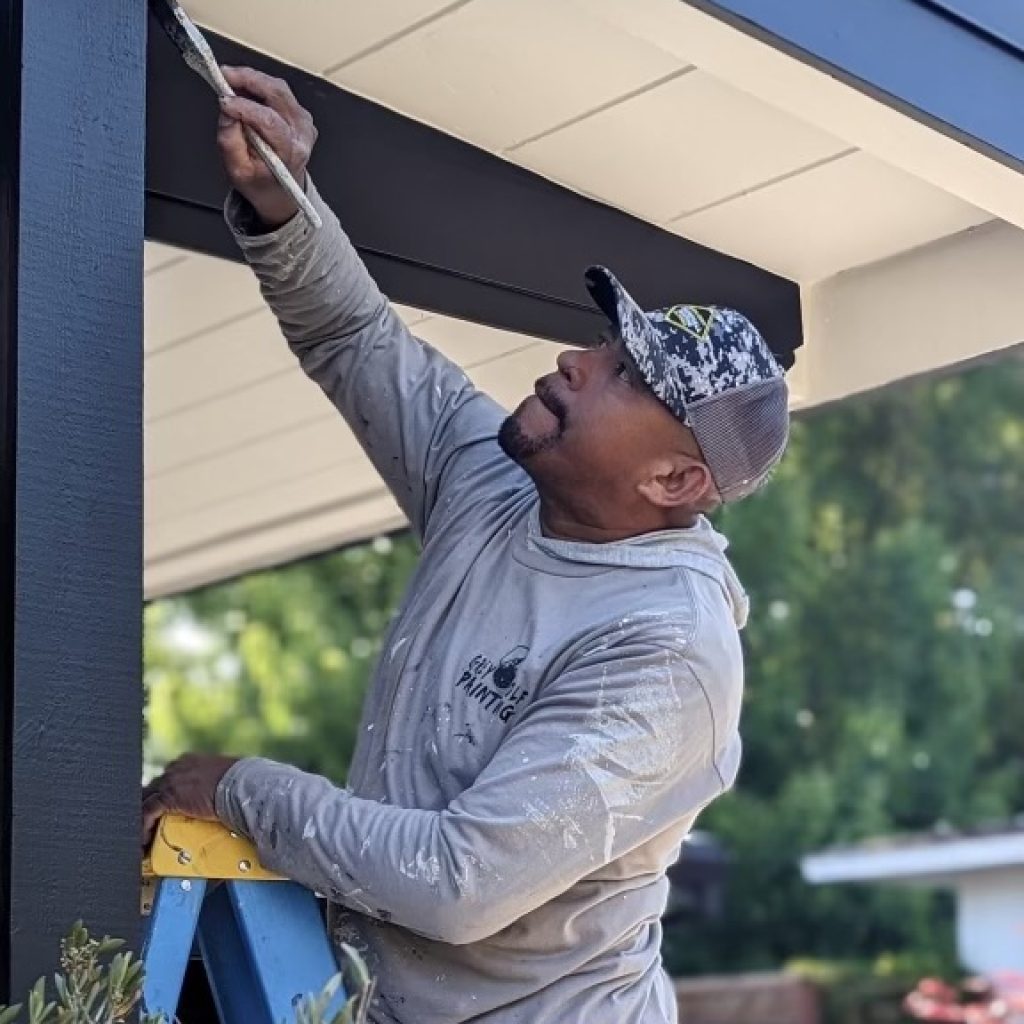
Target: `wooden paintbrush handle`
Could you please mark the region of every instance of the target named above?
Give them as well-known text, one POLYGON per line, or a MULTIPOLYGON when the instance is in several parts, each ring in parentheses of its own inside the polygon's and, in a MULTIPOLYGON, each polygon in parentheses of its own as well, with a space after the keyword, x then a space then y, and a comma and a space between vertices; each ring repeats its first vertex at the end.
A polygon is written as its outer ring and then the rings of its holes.
POLYGON ((322 219, 302 189, 281 159, 258 133, 248 125, 243 125, 247 139, 269 168, 278 182, 289 194, 299 207, 309 223, 315 229, 322 227, 322 219))

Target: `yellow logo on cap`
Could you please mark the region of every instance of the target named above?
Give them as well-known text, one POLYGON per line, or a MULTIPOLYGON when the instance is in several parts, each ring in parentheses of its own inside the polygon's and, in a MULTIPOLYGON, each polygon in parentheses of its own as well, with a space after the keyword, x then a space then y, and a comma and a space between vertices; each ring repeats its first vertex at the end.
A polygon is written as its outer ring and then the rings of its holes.
POLYGON ((673 325, 694 337, 697 341, 702 342, 708 339, 713 323, 716 310, 712 307, 688 305, 677 305, 668 310, 666 314, 666 320, 673 325))

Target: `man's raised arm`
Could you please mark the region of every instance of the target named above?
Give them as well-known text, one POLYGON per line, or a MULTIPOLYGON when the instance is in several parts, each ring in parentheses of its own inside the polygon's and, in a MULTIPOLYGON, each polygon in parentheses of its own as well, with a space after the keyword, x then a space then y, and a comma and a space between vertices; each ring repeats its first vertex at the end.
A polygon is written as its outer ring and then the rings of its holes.
POLYGON ((217 140, 233 191, 226 206, 226 218, 246 258, 259 279, 262 292, 306 373, 317 382, 343 415, 419 535, 423 535, 445 475, 456 471, 462 454, 495 436, 504 413, 493 401, 476 391, 460 368, 412 336, 373 281, 331 210, 323 202, 305 171, 317 134, 313 121, 284 82, 250 69, 225 67, 224 74, 240 97, 223 100, 217 140), (297 212, 297 205, 247 145, 240 121, 252 126, 275 149, 320 212, 324 227, 314 231, 297 212))

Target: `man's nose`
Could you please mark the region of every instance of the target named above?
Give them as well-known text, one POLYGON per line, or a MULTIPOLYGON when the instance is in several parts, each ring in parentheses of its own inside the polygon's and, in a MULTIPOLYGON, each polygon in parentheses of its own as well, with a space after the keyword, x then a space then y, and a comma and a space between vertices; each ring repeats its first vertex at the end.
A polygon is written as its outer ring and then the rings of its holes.
POLYGON ((567 383, 572 390, 579 390, 585 382, 585 375, 584 364, 587 354, 584 350, 570 349, 559 353, 556 362, 558 370, 566 380, 567 383))

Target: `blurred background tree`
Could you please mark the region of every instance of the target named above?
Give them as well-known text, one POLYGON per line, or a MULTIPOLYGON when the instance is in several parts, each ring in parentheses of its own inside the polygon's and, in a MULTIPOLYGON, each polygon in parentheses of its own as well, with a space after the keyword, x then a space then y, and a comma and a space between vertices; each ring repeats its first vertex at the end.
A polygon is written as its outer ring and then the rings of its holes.
POLYGON ((419 556, 411 537, 403 533, 274 570, 256 573, 181 597, 155 602, 146 608, 147 762, 150 773, 185 749, 272 757, 344 782, 357 735, 363 695, 387 623, 396 609, 419 556))
MULTIPOLYGON (((882 971, 935 970, 954 962, 952 901, 924 891, 805 886, 798 858, 807 851, 884 834, 984 824, 1024 811, 1024 529, 1024 417, 1024 362, 1017 358, 948 377, 917 382, 806 414, 795 425, 790 453, 766 492, 718 516, 754 605, 745 640, 749 667, 743 729, 747 753, 737 790, 708 809, 699 826, 714 833, 732 856, 722 917, 674 924, 665 938, 669 969, 687 973, 776 967, 801 956, 872 962, 882 971)), ((412 540, 400 535, 154 604, 147 609, 148 760, 156 767, 184 748, 265 754, 344 781, 370 666, 417 558, 412 540)))

